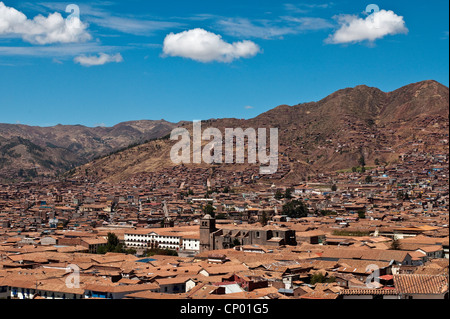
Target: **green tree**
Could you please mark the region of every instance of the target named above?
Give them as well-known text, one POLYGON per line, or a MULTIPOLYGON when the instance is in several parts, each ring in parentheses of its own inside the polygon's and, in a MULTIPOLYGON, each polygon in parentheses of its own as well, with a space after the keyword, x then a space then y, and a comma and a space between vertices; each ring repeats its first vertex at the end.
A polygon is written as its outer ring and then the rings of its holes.
POLYGON ((102 254, 109 252, 123 253, 126 251, 123 246, 120 242, 117 236, 113 233, 108 233, 107 238, 107 244, 104 246, 98 248, 97 253, 102 254))
POLYGON ((295 190, 292 188, 287 188, 285 191, 284 198, 288 199, 292 199, 293 198, 292 193, 295 190))
POLYGON ((365 211, 361 210, 360 210, 357 212, 359 219, 365 219, 365 211))
POLYGON ((283 192, 282 194, 281 190, 277 190, 274 196, 275 198, 275 199, 279 200, 283 198, 283 192))
POLYGON ((321 216, 324 216, 337 215, 337 212, 329 210, 322 210, 319 212, 321 216))
POLYGON ((366 183, 373 183, 373 179, 369 174, 365 179, 366 183))
POLYGON ((397 196, 396 196, 398 200, 409 200, 409 196, 407 192, 399 191, 397 192, 397 196))
POLYGON ((241 243, 238 238, 235 238, 232 243, 231 245, 231 249, 232 248, 236 246, 240 246, 241 244, 241 243))
POLYGON ((109 252, 122 252, 123 250, 122 244, 120 242, 117 236, 113 233, 108 233, 108 240, 107 247, 109 252))
POLYGON ((322 273, 318 272, 317 272, 311 276, 310 283, 311 284, 313 285, 317 283, 321 283, 325 282, 325 277, 322 273))
POLYGON ((203 211, 205 215, 208 214, 212 217, 215 217, 215 208, 210 204, 208 204, 203 207, 203 211))
POLYGON ((308 209, 304 202, 300 200, 292 200, 285 204, 284 204, 282 209, 283 213, 284 214, 291 218, 299 218, 306 217, 308 213, 308 209))
POLYGON ((366 164, 364 156, 361 156, 358 161, 359 165, 362 167, 364 167, 366 164))
POLYGON ((153 248, 146 250, 145 256, 150 257, 156 255, 174 256, 178 256, 178 252, 176 250, 172 250, 167 248, 163 249, 157 248, 153 248))
POLYGON ((334 183, 331 187, 331 191, 335 192, 336 190, 337 192, 337 187, 334 183))

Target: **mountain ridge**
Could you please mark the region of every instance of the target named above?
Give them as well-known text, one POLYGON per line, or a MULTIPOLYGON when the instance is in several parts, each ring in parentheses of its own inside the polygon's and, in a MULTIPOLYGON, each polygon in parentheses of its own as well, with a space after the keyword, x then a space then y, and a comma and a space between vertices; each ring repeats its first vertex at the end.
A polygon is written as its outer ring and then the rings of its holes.
POLYGON ((0 180, 30 179, 39 176, 53 176, 83 164, 99 156, 103 156, 133 144, 137 144, 166 135, 181 123, 173 123, 163 120, 140 120, 119 123, 111 127, 89 127, 81 125, 57 125, 48 127, 32 126, 20 124, 0 124, 0 180))
MULTIPOLYGON (((275 127, 279 128, 280 164, 284 168, 282 174, 276 174, 277 179, 305 179, 312 174, 317 174, 322 171, 334 171, 358 166, 362 157, 369 164, 373 165, 375 161, 385 163, 396 161, 403 153, 412 151, 416 140, 429 140, 423 146, 423 152, 436 152, 445 151, 445 144, 438 151, 439 141, 448 138, 448 87, 434 81, 423 81, 408 85, 390 92, 386 92, 363 85, 339 90, 316 102, 309 102, 291 106, 287 105, 280 105, 251 119, 215 119, 202 121, 202 128, 215 127, 224 132, 225 128, 264 128, 275 127)), ((87 164, 75 170, 72 176, 85 179, 87 171, 90 178, 114 181, 129 178, 137 174, 151 172, 174 166, 170 159, 170 149, 176 142, 159 139, 116 154, 87 164)), ((218 165, 224 169, 239 169, 250 170, 250 165, 218 165)), ((184 126, 191 130, 191 123, 184 126)))

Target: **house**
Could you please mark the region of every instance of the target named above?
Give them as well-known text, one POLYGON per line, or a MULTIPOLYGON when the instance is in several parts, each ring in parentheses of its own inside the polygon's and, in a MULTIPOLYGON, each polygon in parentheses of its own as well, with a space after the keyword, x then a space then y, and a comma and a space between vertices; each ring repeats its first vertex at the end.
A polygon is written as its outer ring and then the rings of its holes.
POLYGON ((2 283, 3 287, 8 286, 9 296, 8 298, 15 299, 32 299, 36 296, 46 299, 82 299, 84 296, 84 289, 82 288, 71 287, 69 288, 64 279, 60 278, 40 280, 36 279, 30 280, 30 278, 25 279, 17 278, 9 278, 2 283))
POLYGON ((426 255, 427 260, 432 259, 439 258, 443 258, 444 256, 444 250, 442 246, 440 245, 426 245, 428 246, 423 246, 417 250, 417 251, 422 253, 426 255))
POLYGON ((322 231, 318 230, 312 230, 310 231, 300 232, 296 232, 296 236, 297 242, 305 242, 311 244, 320 244, 325 242, 326 238, 326 233, 322 231))
POLYGON ((101 247, 106 246, 107 242, 107 240, 103 238, 84 238, 80 240, 80 245, 88 249, 89 253, 97 253, 98 249, 101 247))
POLYGON ((126 295, 138 292, 148 291, 153 292, 157 292, 160 288, 157 283, 150 283, 130 285, 112 284, 107 285, 105 284, 99 284, 93 283, 91 284, 86 284, 84 287, 84 298, 89 299, 89 298, 112 299, 123 299, 126 295))
POLYGON ((402 299, 449 299, 449 279, 448 274, 444 275, 407 274, 398 274, 393 276, 395 289, 396 289, 402 299))
POLYGON ((391 250, 372 249, 344 248, 336 248, 332 249, 326 249, 319 258, 322 260, 337 261, 340 259, 353 259, 366 260, 377 261, 392 262, 397 264, 408 265, 412 265, 412 258, 409 251, 391 250))
POLYGON ((156 279, 156 283, 158 284, 159 288, 157 292, 168 294, 174 294, 185 293, 186 291, 186 284, 190 279, 190 277, 184 276, 175 276, 177 277, 169 278, 164 278, 156 279))
POLYGON ((238 274, 235 273, 231 275, 231 276, 223 278, 223 283, 235 283, 239 285, 242 289, 249 292, 254 290, 257 289, 268 287, 268 281, 262 278, 258 277, 251 277, 238 274))
POLYGON ((395 289, 369 289, 345 289, 340 291, 339 294, 343 299, 400 299, 399 292, 395 289))

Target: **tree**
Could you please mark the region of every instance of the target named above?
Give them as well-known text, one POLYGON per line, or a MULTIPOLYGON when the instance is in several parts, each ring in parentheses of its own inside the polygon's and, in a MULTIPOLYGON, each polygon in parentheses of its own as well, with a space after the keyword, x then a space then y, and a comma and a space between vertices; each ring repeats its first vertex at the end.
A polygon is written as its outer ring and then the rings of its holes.
POLYGON ((356 213, 358 214, 358 218, 361 219, 365 219, 365 211, 361 210, 360 210, 356 213))
POLYGON ((317 283, 323 283, 325 281, 325 277, 322 273, 318 272, 313 275, 312 276, 310 280, 310 284, 313 285, 317 283))
POLYGON ((409 196, 407 192, 399 191, 397 192, 397 196, 396 196, 398 200, 409 200, 409 196))
POLYGON ((235 238, 232 243, 231 245, 231 249, 232 248, 236 246, 240 246, 241 244, 241 243, 238 238, 235 238))
POLYGON ((215 217, 215 208, 210 204, 208 204, 203 207, 203 211, 205 215, 208 214, 212 217, 215 217))
POLYGON ((281 190, 277 190, 274 196, 275 198, 275 199, 279 200, 283 198, 283 194, 282 194, 281 190))
POLYGON ((366 164, 364 156, 361 156, 358 161, 359 165, 362 167, 364 167, 366 164))
POLYGON ((106 247, 108 252, 121 252, 123 247, 119 240, 117 236, 113 233, 108 233, 108 239, 106 247))
POLYGON ((300 200, 292 200, 285 204, 284 204, 282 209, 283 213, 284 214, 291 218, 299 218, 306 217, 308 214, 308 209, 304 202, 300 200))
POLYGON ((400 242, 397 237, 394 237, 392 242, 391 243, 390 249, 393 250, 401 250, 401 247, 400 242))
POLYGON ((328 277, 328 278, 323 274, 320 272, 316 272, 312 277, 311 275, 310 284, 312 284, 313 285, 317 283, 334 283, 336 278, 333 276, 328 277))
POLYGON ((178 252, 176 250, 172 250, 167 248, 163 249, 159 248, 153 248, 146 250, 145 256, 150 257, 156 255, 174 256, 178 256, 178 252))
POLYGON ((373 182, 373 178, 369 175, 365 178, 366 183, 372 183, 373 182))
POLYGON ((371 126, 375 125, 375 121, 372 119, 368 119, 366 122, 369 127, 373 127, 371 126))
POLYGON ((108 233, 107 238, 107 244, 104 246, 102 246, 97 249, 97 253, 102 254, 109 252, 123 253, 132 252, 125 249, 124 250, 123 244, 121 244, 117 236, 113 233, 108 233))
POLYGON ((292 188, 287 188, 285 191, 285 193, 284 198, 288 199, 292 199, 293 198, 292 193, 295 190, 292 188))
POLYGON ((334 183, 331 187, 331 191, 335 192, 336 190, 337 192, 337 187, 334 183))

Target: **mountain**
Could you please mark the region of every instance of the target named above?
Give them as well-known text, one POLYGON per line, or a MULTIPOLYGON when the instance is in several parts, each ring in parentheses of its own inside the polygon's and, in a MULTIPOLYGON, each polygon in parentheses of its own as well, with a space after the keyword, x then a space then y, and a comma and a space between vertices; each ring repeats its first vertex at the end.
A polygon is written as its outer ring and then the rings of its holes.
MULTIPOLYGON (((392 92, 384 92, 378 89, 362 85, 357 87, 340 90, 319 101, 299 104, 293 106, 281 105, 252 119, 215 119, 202 122, 202 129, 209 127, 219 128, 223 135, 225 128, 279 128, 279 169, 277 174, 265 177, 287 181, 304 181, 309 175, 350 169, 359 165, 363 162, 368 166, 373 166, 377 163, 386 164, 396 162, 403 154, 415 151, 434 154, 448 154, 448 144, 449 88, 435 81, 424 81, 408 85, 392 92)), ((76 178, 94 178, 98 180, 117 181, 129 178, 143 173, 155 172, 165 168, 170 169, 175 166, 170 160, 170 152, 175 141, 161 138, 91 162, 72 171, 70 176, 76 178)), ((191 164, 185 167, 212 167, 223 170, 240 171, 255 176, 258 165, 250 164, 197 165, 191 164)), ((192 123, 183 126, 192 132, 192 123)))
POLYGON ((157 121, 144 120, 140 121, 133 121, 120 123, 112 127, 89 127, 78 125, 59 125, 51 127, 43 127, 8 124, 0 124, 0 180, 15 180, 28 179, 39 176, 52 176, 88 162, 97 157, 103 156, 134 144, 139 144, 168 134, 175 127, 179 125, 162 120, 157 121))

